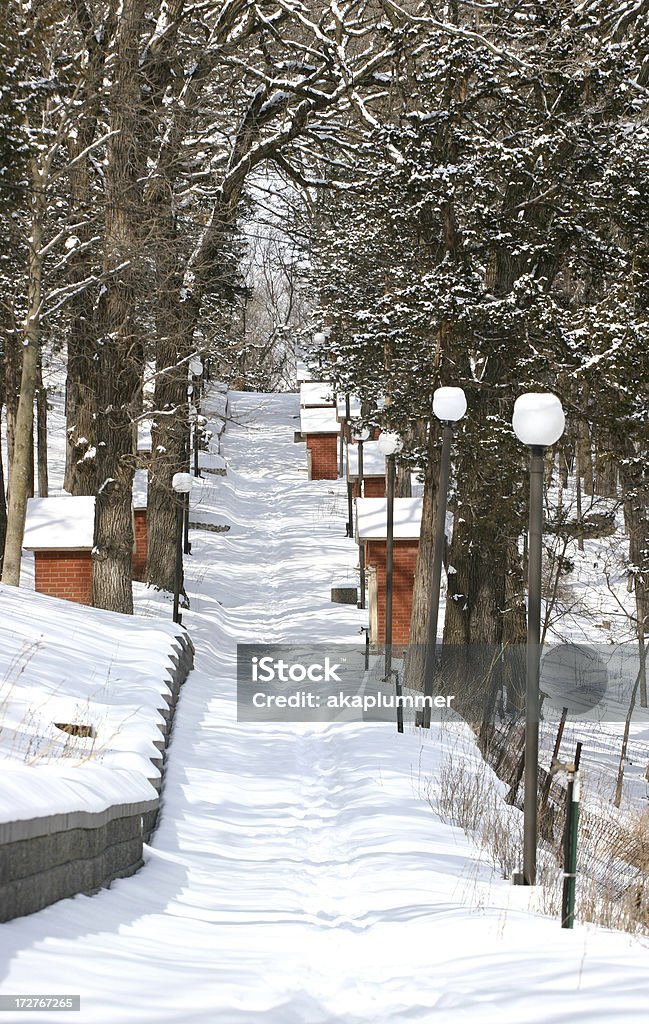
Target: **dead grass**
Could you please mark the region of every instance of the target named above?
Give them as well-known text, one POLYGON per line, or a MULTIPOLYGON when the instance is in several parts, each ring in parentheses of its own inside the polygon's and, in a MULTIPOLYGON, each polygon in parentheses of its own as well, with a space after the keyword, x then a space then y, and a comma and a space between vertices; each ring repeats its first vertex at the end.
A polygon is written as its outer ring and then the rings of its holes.
MULTIPOLYGON (((576 920, 639 935, 649 935, 649 811, 638 812, 630 808, 622 813, 609 804, 584 812, 580 819, 576 905, 576 920)), ((504 802, 504 788, 485 761, 478 765, 457 752, 448 751, 445 756, 438 778, 427 782, 422 792, 441 821, 460 827, 488 857, 494 869, 505 880, 521 867, 523 842, 523 812, 504 802)), ((537 866, 538 910, 545 914, 560 918, 563 878, 562 836, 558 836, 552 843, 540 840, 537 866)))

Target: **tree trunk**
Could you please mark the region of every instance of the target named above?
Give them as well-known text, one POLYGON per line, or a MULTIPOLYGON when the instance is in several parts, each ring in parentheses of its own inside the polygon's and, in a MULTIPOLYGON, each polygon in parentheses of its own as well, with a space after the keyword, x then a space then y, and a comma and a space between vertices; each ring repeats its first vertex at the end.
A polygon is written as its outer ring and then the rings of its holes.
MULTIPOLYGON (((98 356, 95 337, 93 296, 88 288, 84 288, 70 299, 70 326, 67 342, 67 368, 65 406, 66 416, 66 459, 64 486, 72 495, 94 495, 97 488, 96 443, 97 403, 96 382, 98 356)), ((108 16, 109 23, 100 27, 93 23, 89 9, 82 3, 75 3, 75 11, 87 50, 83 100, 75 136, 67 139, 69 159, 72 165, 69 171, 70 191, 70 206, 81 223, 76 232, 81 244, 89 244, 92 233, 91 225, 86 218, 86 212, 91 206, 91 175, 89 158, 81 156, 95 139, 98 117, 102 101, 102 83, 107 49, 114 30, 113 13, 108 16)), ((84 282, 95 270, 89 250, 77 247, 68 260, 68 274, 71 282, 84 282)))
MULTIPOLYGON (((0 444, 0 580, 2 577, 2 571, 6 533, 7 515, 5 493, 4 472, 1 451, 1 442, 0 444)), ((0 402, 0 443, 1 441, 1 419, 2 405, 0 402)))
POLYGON ((142 352, 141 333, 136 323, 141 206, 141 179, 143 154, 138 139, 140 117, 139 43, 144 21, 144 0, 125 0, 119 25, 110 98, 110 128, 114 133, 107 145, 104 270, 111 275, 103 288, 97 311, 99 334, 97 465, 99 486, 96 503, 92 577, 92 601, 95 606, 129 614, 133 611, 132 582, 133 521, 132 514, 132 484, 134 469, 132 442, 133 410, 137 407, 142 377, 142 352))
POLYGON ((581 420, 578 427, 577 452, 577 475, 583 479, 583 491, 587 496, 592 496, 594 491, 593 474, 593 463, 590 432, 587 422, 581 420))
POLYGON ((235 215, 244 179, 225 192, 213 208, 210 224, 192 264, 193 281, 191 291, 184 285, 182 274, 175 264, 172 217, 158 215, 158 229, 163 232, 157 248, 159 338, 156 359, 156 369, 165 369, 164 373, 156 377, 155 409, 169 410, 169 415, 157 416, 153 436, 152 466, 150 476, 147 521, 150 528, 147 582, 164 589, 173 589, 173 538, 175 534, 175 498, 171 486, 173 473, 187 468, 186 452, 188 428, 185 418, 187 398, 187 365, 175 370, 179 361, 194 351, 194 339, 204 297, 227 272, 223 265, 223 247, 224 238, 235 215))
POLYGON ((68 354, 66 388, 66 460, 64 486, 71 495, 91 495, 97 492, 97 468, 95 443, 97 418, 96 347, 91 328, 93 313, 91 300, 88 296, 85 314, 79 309, 84 304, 80 295, 72 321, 68 341, 68 354))
POLYGON ((644 675, 645 679, 646 665, 643 651, 643 658, 640 664, 634 685, 630 696, 628 709, 626 714, 619 761, 615 793, 613 801, 615 807, 620 807, 623 793, 623 782, 631 720, 635 706, 638 689, 644 675))
POLYGON ((596 444, 595 455, 595 494, 616 499, 618 487, 618 477, 617 466, 612 453, 610 440, 600 438, 596 444))
POLYGON ((451 685, 456 687, 456 708, 478 733, 482 733, 491 721, 501 683, 499 658, 503 633, 504 587, 506 549, 492 525, 485 528, 486 510, 479 502, 475 493, 476 477, 472 474, 459 482, 458 489, 463 496, 461 508, 455 518, 452 542, 449 557, 450 568, 447 577, 447 597, 443 641, 443 670, 451 685))
POLYGON ((398 466, 397 473, 395 495, 397 497, 412 497, 411 471, 409 466, 398 466))
POLYGON ((6 332, 4 340, 4 366, 5 388, 6 424, 7 458, 7 476, 10 480, 15 437, 15 427, 20 390, 21 368, 21 358, 20 331, 14 322, 12 328, 6 332))
POLYGON ((527 624, 523 564, 522 556, 519 552, 517 539, 512 538, 506 545, 506 566, 504 586, 505 605, 502 640, 504 650, 503 685, 507 700, 507 707, 509 712, 523 711, 525 694, 527 624))
POLYGON ((32 168, 33 187, 28 266, 28 295, 25 325, 20 394, 15 424, 15 433, 10 478, 10 485, 2 581, 18 587, 20 580, 21 556, 28 498, 33 491, 33 448, 34 400, 38 382, 40 330, 43 222, 45 201, 43 175, 35 162, 32 168))
POLYGON ((437 443, 437 433, 432 424, 429 428, 428 445, 428 457, 425 469, 421 527, 413 592, 410 632, 410 640, 404 682, 407 687, 422 690, 425 659, 425 647, 427 643, 432 571, 434 548, 434 525, 439 472, 439 463, 440 453, 437 443))
MULTIPOLYGON (((503 675, 502 646, 506 639, 505 620, 509 613, 506 598, 506 581, 518 527, 514 526, 510 499, 517 463, 515 453, 502 450, 500 468, 490 467, 489 474, 484 473, 479 446, 468 423, 465 432, 459 440, 458 483, 453 532, 448 558, 446 615, 444 625, 442 666, 450 685, 456 685, 458 710, 478 733, 483 750, 488 744, 493 717, 502 695, 503 675)), ((474 399, 474 424, 485 422, 497 409, 486 395, 474 399)))
POLYGON ((176 261, 176 237, 172 213, 163 190, 148 196, 156 233, 157 319, 156 369, 154 404, 156 415, 152 427, 152 456, 149 474, 147 515, 148 537, 147 583, 173 592, 175 576, 175 547, 177 499, 172 487, 172 478, 175 472, 187 471, 185 451, 187 443, 187 363, 180 363, 192 350, 182 343, 190 338, 179 321, 176 300, 182 284, 176 261))
POLYGON ((641 469, 637 468, 633 474, 628 468, 624 470, 626 492, 631 495, 626 501, 625 518, 629 535, 629 562, 634 567, 633 578, 636 613, 636 632, 640 655, 640 707, 647 707, 646 669, 644 656, 646 637, 649 630, 649 510, 647 506, 646 482, 641 469))
POLYGON ((43 384, 41 362, 39 358, 36 402, 37 418, 38 484, 38 497, 48 497, 48 484, 47 431, 47 390, 43 384))

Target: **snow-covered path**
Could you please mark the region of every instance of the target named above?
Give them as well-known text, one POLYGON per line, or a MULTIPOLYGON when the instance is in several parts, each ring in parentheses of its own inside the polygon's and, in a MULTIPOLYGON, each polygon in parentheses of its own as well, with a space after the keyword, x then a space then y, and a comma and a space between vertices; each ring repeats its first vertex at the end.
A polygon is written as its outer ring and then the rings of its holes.
MULTIPOLYGON (((457 829, 438 823, 423 794, 439 763, 438 733, 400 735, 389 725, 236 723, 236 642, 356 640, 362 612, 329 603, 330 580, 353 568, 356 551, 344 535, 345 503, 342 483, 306 482, 304 448, 294 444, 296 396, 236 395, 224 447, 230 466, 227 478, 207 477, 192 516, 229 524, 228 534, 194 531, 187 572, 192 608, 183 617, 197 645, 196 669, 182 691, 167 768, 162 819, 142 872, 92 897, 77 897, 0 928, 0 993, 80 993, 82 1010, 60 1018, 88 1022, 214 1022, 218 1024, 392 1024, 399 1022, 608 1022, 645 1020, 649 951, 626 936, 582 928, 562 933, 555 919, 532 917, 524 907, 529 894, 498 880, 457 829)), ((167 614, 168 604, 141 589, 138 602, 142 614, 167 614)), ((20 1013, 16 1020, 49 1020, 49 1014, 20 1013)))

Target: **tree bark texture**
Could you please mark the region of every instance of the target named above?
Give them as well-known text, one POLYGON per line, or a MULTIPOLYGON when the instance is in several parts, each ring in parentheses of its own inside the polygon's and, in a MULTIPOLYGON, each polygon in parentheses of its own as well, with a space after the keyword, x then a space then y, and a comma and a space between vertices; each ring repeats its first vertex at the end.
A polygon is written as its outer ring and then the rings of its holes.
POLYGON ((3 339, 4 349, 5 403, 6 409, 7 472, 7 477, 10 478, 13 459, 16 420, 20 390, 22 351, 20 341, 22 333, 15 322, 12 322, 11 329, 6 332, 3 339))
MULTIPOLYGON (((5 483, 3 462, 0 452, 0 579, 2 576, 2 568, 4 556, 4 548, 6 533, 7 514, 5 494, 5 483)), ((0 442, 1 440, 1 419, 2 405, 0 401, 0 442)))
POLYGON ((76 134, 67 140, 69 160, 70 205, 80 223, 76 231, 80 243, 68 259, 68 274, 71 282, 78 282, 81 288, 69 301, 70 321, 67 341, 66 412, 66 460, 64 486, 72 495, 93 495, 97 489, 96 440, 97 408, 97 367, 98 359, 94 318, 94 298, 91 288, 81 286, 96 270, 92 249, 86 248, 92 236, 92 187, 93 177, 89 156, 82 157, 95 138, 102 99, 102 82, 109 42, 115 33, 115 12, 111 11, 105 24, 100 28, 93 23, 90 11, 83 0, 73 0, 75 15, 84 38, 87 56, 82 97, 83 101, 76 127, 76 134))
POLYGON ((156 250, 157 291, 156 315, 157 325, 154 406, 156 413, 152 426, 152 453, 148 484, 147 526, 149 539, 147 569, 147 583, 173 592, 175 569, 176 496, 171 486, 174 473, 187 471, 186 455, 188 423, 187 418, 187 389, 188 375, 187 362, 181 362, 191 351, 191 339, 179 322, 177 300, 182 280, 176 261, 175 233, 172 213, 161 193, 157 198, 150 197, 158 242, 156 250))
POLYGON ((404 683, 408 687, 423 690, 425 647, 427 640, 432 571, 434 548, 434 526, 439 470, 439 456, 438 437, 434 423, 429 427, 428 448, 428 457, 425 470, 421 528, 413 592, 410 633, 410 646, 408 652, 404 683))
POLYGON ((47 390, 43 383, 41 360, 39 358, 36 398, 37 428, 37 460, 38 482, 38 497, 47 497, 49 492, 48 469, 48 450, 47 413, 48 407, 47 390))
POLYGON ((109 98, 111 138, 108 143, 105 188, 106 203, 104 249, 104 270, 108 276, 102 289, 97 310, 98 336, 98 381, 97 466, 99 487, 96 501, 92 577, 92 601, 95 606, 129 614, 133 611, 131 560, 133 548, 132 485, 135 462, 132 441, 133 410, 138 407, 142 376, 142 337, 136 318, 138 291, 138 265, 140 240, 142 151, 138 139, 140 104, 139 46, 144 20, 144 0, 125 0, 117 33, 113 79, 109 98))

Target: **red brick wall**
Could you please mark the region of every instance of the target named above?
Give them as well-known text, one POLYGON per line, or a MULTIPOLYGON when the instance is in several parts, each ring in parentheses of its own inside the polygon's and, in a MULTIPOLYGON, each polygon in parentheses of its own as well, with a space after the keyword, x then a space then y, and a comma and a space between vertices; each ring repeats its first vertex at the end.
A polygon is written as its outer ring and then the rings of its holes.
POLYGON ((87 605, 91 604, 91 558, 90 551, 35 551, 35 588, 37 592, 87 605))
MULTIPOLYGON (((385 477, 373 477, 364 479, 364 497, 385 497, 385 477)), ((358 480, 357 479, 352 482, 352 490, 353 496, 357 498, 359 494, 358 480)))
POLYGON ((132 575, 134 580, 141 581, 145 580, 148 545, 146 509, 135 509, 134 515, 135 548, 132 561, 132 575))
MULTIPOLYGON (((393 547, 393 574, 392 627, 394 644, 407 644, 409 640, 413 590, 418 548, 418 540, 395 540, 393 547)), ((366 541, 366 564, 376 567, 378 608, 378 637, 371 637, 374 642, 384 643, 385 639, 385 597, 386 575, 386 542, 382 540, 366 541)))
POLYGON ((364 481, 364 497, 379 497, 383 498, 386 496, 385 483, 385 476, 379 477, 366 478, 364 481))
POLYGON ((307 448, 311 455, 311 479, 315 480, 326 479, 338 479, 338 434, 307 434, 306 439, 307 448))

